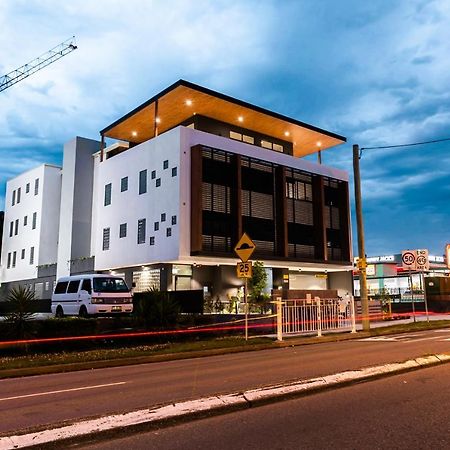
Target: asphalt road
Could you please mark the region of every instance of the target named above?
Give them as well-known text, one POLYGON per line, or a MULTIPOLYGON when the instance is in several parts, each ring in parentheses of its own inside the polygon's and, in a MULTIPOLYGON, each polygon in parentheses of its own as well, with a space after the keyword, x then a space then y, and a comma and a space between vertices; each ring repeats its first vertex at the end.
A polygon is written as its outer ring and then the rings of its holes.
POLYGON ((10 432, 38 426, 47 426, 64 421, 133 410, 221 393, 226 393, 299 379, 331 374, 351 369, 404 360, 428 354, 450 351, 450 330, 435 330, 426 332, 380 338, 321 344, 183 360, 59 374, 45 375, 25 378, 0 380, 0 433, 10 432))
POLYGON ((449 407, 450 401, 450 365, 448 364, 331 391, 327 391, 310 396, 200 420, 110 441, 79 447, 88 450, 154 449, 163 450, 213 449, 217 450, 242 449, 269 450, 282 449, 395 449, 448 449, 450 445, 449 407))

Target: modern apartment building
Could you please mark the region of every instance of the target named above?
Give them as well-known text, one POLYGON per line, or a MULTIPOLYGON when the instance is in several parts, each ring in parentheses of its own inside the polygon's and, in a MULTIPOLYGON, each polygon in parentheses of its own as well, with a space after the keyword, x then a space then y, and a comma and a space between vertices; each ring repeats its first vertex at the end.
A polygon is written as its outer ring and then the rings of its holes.
POLYGON ((96 271, 120 273, 139 291, 155 286, 163 290, 200 289, 214 296, 236 295, 243 283, 235 274, 236 256, 232 250, 244 231, 257 245, 252 259, 262 260, 268 272, 270 288, 335 289, 352 292, 352 262, 349 207, 348 173, 301 158, 343 143, 345 138, 338 135, 184 81, 180 80, 100 132, 100 142, 79 137, 65 145, 62 178, 46 201, 54 204, 54 212, 43 212, 53 224, 54 238, 59 235, 57 245, 44 240, 45 232, 15 243, 15 220, 20 219, 16 190, 27 182, 26 173, 8 182, 1 278, 2 284, 34 279, 34 284, 68 274, 96 271), (13 251, 18 252, 32 247, 39 258, 20 271, 12 267, 13 251))

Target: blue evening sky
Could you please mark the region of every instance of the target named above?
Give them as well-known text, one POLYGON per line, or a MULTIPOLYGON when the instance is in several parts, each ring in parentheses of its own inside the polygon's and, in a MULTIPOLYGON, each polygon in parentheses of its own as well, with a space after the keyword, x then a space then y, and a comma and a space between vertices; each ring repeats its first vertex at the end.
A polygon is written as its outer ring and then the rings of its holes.
MULTIPOLYGON (((97 139, 101 129, 175 81, 182 78, 346 136, 349 143, 323 153, 323 163, 352 171, 352 143, 365 147, 430 140, 450 137, 450 2, 445 0, 254 0, 152 0, 0 0, 0 75, 6 74, 73 35, 77 37, 78 50, 0 94, 0 210, 4 207, 5 181, 44 162, 62 164, 62 145, 76 135, 97 139)), ((362 156, 361 165, 367 255, 395 253, 407 248, 428 248, 431 253, 441 255, 450 239, 450 142, 402 149, 366 151, 362 156)))

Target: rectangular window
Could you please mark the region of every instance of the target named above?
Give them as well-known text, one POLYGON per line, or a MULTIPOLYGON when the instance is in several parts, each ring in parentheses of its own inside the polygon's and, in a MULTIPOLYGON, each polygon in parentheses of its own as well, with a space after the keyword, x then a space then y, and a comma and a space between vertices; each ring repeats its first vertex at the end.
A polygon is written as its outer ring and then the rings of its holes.
POLYGON ((150 238, 150 244, 151 246, 155 245, 155 238, 156 237, 152 236, 150 238))
POLYGON ((47 281, 45 283, 45 291, 48 291, 50 287, 50 283, 51 282, 47 281))
POLYGON ((107 206, 111 204, 112 185, 111 183, 107 184, 106 183, 104 190, 104 206, 107 206))
POLYGON ((164 160, 163 163, 163 168, 164 170, 168 169, 169 165, 169 161, 168 160, 164 160))
POLYGON ((177 175, 177 167, 173 167, 175 168, 172 168, 172 177, 176 177, 177 175))
POLYGON ((9 238, 10 237, 14 236, 13 235, 14 227, 14 221, 10 222, 9 238))
POLYGON ((8 270, 11 266, 11 254, 9 251, 7 259, 7 268, 8 270))
POLYGON ((233 131, 230 131, 230 138, 232 139, 241 141, 242 139, 242 135, 243 134, 239 133, 233 131))
POLYGON ((157 179, 156 180, 156 187, 160 187, 161 185, 161 179, 159 178, 157 179))
POLYGON ((68 281, 62 281, 64 282, 59 282, 57 283, 55 288, 54 291, 55 294, 65 294, 66 292, 67 287, 69 283, 68 281))
POLYGON ((173 217, 172 215, 171 221, 172 225, 176 225, 177 221, 177 218, 175 214, 173 217))
POLYGON ((23 222, 23 226, 27 226, 27 216, 24 216, 23 222))
POLYGON ((142 219, 138 220, 138 226, 137 243, 140 244, 145 243, 146 239, 146 219, 142 219))
POLYGON ((81 291, 82 289, 90 294, 91 294, 92 290, 91 284, 91 280, 89 279, 84 279, 82 283, 81 291))
POLYGON ((159 229, 159 222, 154 222, 154 231, 158 231, 159 229))
POLYGON ((143 170, 139 172, 139 193, 140 195, 146 193, 147 191, 147 170, 143 170))
POLYGON ((128 189, 128 177, 123 177, 121 180, 121 192, 127 191, 128 189))
POLYGON ((124 224, 120 224, 119 231, 119 238, 123 238, 126 237, 127 233, 127 223, 122 223, 124 224))
POLYGON ((70 281, 67 289, 67 293, 77 293, 80 284, 80 280, 73 280, 71 281, 70 281))
POLYGON ((30 189, 30 183, 27 183, 26 186, 26 193, 29 193, 30 189))
POLYGON ((19 204, 21 199, 21 190, 20 186, 17 190, 17 204, 19 204))
POLYGON ((18 235, 19 221, 19 219, 17 219, 16 218, 15 223, 14 235, 18 235))
POLYGON ((110 244, 110 228, 104 228, 103 231, 103 238, 102 249, 105 250, 109 250, 110 244))
POLYGON ((39 178, 35 179, 34 192, 35 197, 37 194, 38 196, 39 188, 39 179, 37 179, 39 178))
POLYGON ((263 140, 261 142, 261 147, 269 149, 272 149, 273 147, 272 142, 267 141, 263 140))
POLYGON ((166 220, 166 213, 162 213, 161 216, 161 222, 165 222, 166 220))
POLYGON ((166 236, 169 237, 171 236, 171 229, 170 227, 166 229, 166 236))
POLYGON ((32 218, 32 229, 35 229, 36 228, 37 216, 37 212, 34 212, 32 218))
POLYGON ((16 201, 16 192, 17 191, 13 190, 12 195, 12 206, 14 206, 16 201))
POLYGON ((25 249, 22 249, 21 252, 21 259, 24 260, 25 258, 25 249))
POLYGON ((16 265, 16 259, 17 255, 15 250, 13 253, 12 262, 12 267, 14 268, 16 265))
POLYGON ((34 247, 31 247, 30 250, 30 264, 34 264, 34 247))
POLYGON ((273 150, 280 152, 283 152, 283 146, 278 144, 275 144, 274 142, 273 146, 273 150))
POLYGON ((245 135, 243 135, 243 141, 250 144, 254 144, 254 137, 245 135))
POLYGON ((156 172, 154 169, 151 173, 151 179, 155 179, 156 177, 156 172))

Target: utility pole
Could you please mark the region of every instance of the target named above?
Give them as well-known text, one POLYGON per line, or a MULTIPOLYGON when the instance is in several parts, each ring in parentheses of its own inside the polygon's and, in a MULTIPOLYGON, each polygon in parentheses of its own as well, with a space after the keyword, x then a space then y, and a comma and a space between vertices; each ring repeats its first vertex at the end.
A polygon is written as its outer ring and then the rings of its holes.
POLYGON ((362 321, 363 331, 370 331, 369 308, 367 290, 366 258, 364 240, 364 230, 362 210, 361 185, 360 170, 359 162, 360 154, 359 145, 355 144, 353 147, 353 164, 354 176, 355 198, 355 204, 357 224, 358 248, 359 260, 358 264, 359 268, 360 290, 360 295, 362 311, 362 321))

